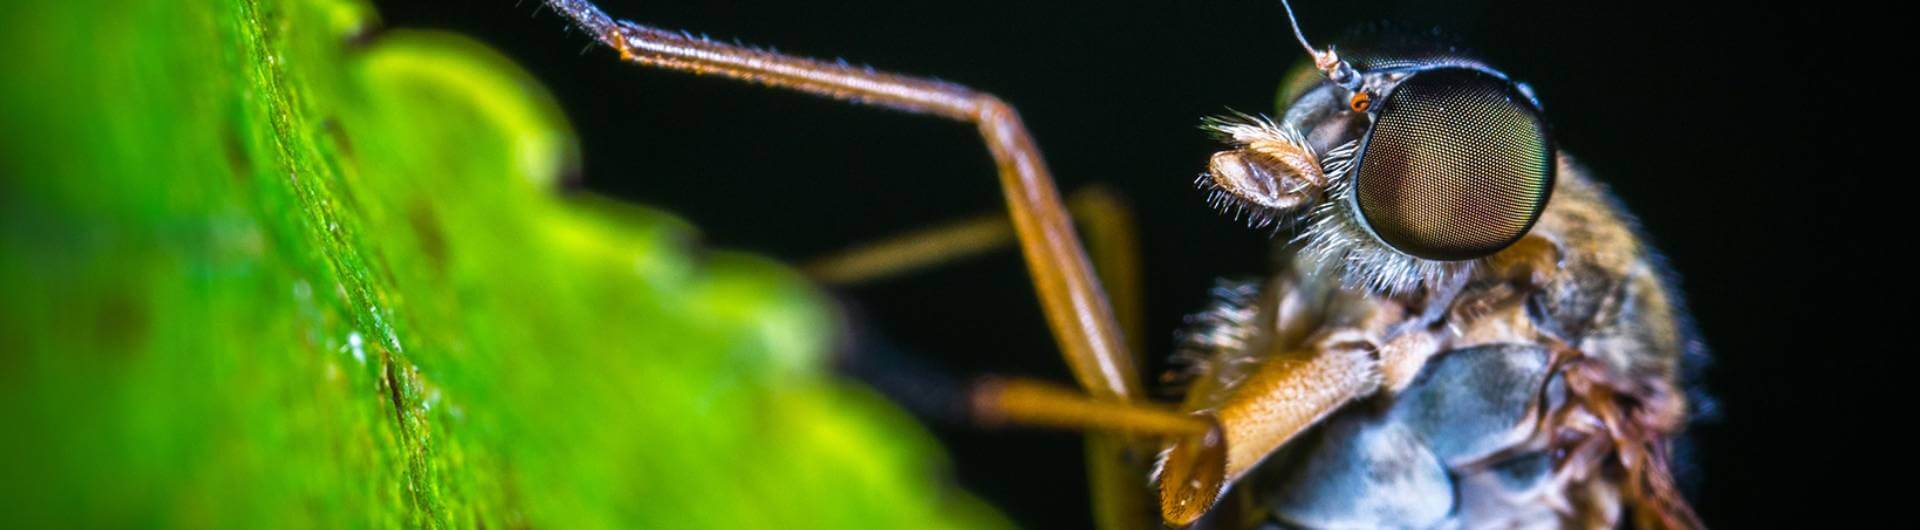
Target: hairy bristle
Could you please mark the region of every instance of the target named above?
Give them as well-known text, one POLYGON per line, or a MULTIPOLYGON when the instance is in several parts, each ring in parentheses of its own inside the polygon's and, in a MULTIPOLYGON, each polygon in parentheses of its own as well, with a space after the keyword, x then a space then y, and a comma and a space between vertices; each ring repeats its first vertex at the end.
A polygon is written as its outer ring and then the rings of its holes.
POLYGON ((1477 261, 1436 261, 1415 257, 1390 248, 1366 230, 1350 202, 1353 185, 1351 175, 1359 143, 1356 139, 1329 151, 1324 157, 1328 178, 1327 197, 1308 214, 1306 228, 1292 241, 1299 246, 1300 259, 1320 272, 1337 274, 1343 283, 1350 287, 1391 294, 1409 293, 1427 285, 1446 285, 1466 277, 1477 266, 1477 261))
MULTIPOLYGON (((1276 237, 1282 229, 1298 229, 1290 243, 1300 246, 1300 260, 1321 273, 1337 275, 1345 286, 1390 294, 1408 293, 1429 285, 1445 285, 1467 278, 1479 262, 1475 261, 1438 261, 1415 257, 1387 246, 1366 228, 1351 204, 1354 172, 1359 141, 1354 140, 1314 156, 1326 180, 1322 198, 1303 212, 1298 209, 1278 210, 1257 204, 1221 186, 1212 173, 1202 172, 1195 181, 1210 207, 1255 229, 1272 229, 1276 237)), ((1203 119, 1202 128, 1222 141, 1241 148, 1256 142, 1283 142, 1314 155, 1302 132, 1289 125, 1277 123, 1270 117, 1233 112, 1203 119)))
POLYGON ((1221 370, 1222 366, 1246 362, 1258 362, 1257 357, 1246 351, 1258 329, 1259 308, 1257 302, 1260 286, 1257 281, 1220 279, 1209 292, 1210 300, 1204 309, 1188 316, 1176 339, 1177 346, 1170 360, 1171 368, 1165 379, 1169 390, 1178 390, 1184 395, 1184 387, 1196 378, 1225 372, 1239 373, 1239 370, 1221 370))
POLYGON ((1204 117, 1200 127, 1221 141, 1241 146, 1262 140, 1276 140, 1293 144, 1310 151, 1304 136, 1296 128, 1279 124, 1270 117, 1262 115, 1253 115, 1237 111, 1229 111, 1228 115, 1204 117))

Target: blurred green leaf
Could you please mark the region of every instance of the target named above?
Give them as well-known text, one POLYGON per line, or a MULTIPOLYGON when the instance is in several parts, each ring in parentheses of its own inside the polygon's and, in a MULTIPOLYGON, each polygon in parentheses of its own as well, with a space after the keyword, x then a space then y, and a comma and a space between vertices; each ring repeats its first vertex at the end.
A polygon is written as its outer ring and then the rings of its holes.
POLYGON ((86 0, 10 6, 0 23, 0 311, 1 527, 430 528, 918 528, 1004 526, 993 512, 945 483, 936 446, 909 419, 866 391, 819 369, 834 326, 818 294, 785 267, 751 255, 686 248, 689 227, 657 211, 554 192, 555 181, 578 157, 568 124, 536 80, 482 46, 452 34, 378 31, 369 5, 351 0, 247 0, 196 2, 86 0))

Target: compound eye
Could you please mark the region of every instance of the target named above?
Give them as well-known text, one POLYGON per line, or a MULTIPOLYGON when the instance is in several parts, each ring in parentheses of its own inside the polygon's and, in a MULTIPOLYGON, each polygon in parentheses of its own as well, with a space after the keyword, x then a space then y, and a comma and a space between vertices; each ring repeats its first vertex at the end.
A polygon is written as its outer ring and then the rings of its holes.
POLYGON ((1356 172, 1354 199, 1367 226, 1386 243, 1406 254, 1433 260, 1464 260, 1490 255, 1521 239, 1541 214, 1550 195, 1555 174, 1552 148, 1535 105, 1509 81, 1475 69, 1440 68, 1409 75, 1378 103, 1378 114, 1364 141, 1356 172))

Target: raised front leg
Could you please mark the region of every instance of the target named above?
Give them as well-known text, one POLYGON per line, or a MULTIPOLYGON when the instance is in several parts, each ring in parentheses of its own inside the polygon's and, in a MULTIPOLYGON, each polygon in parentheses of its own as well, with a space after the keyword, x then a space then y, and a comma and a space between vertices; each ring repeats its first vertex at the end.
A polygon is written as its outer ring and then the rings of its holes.
POLYGON ((1082 387, 1097 397, 1127 402, 1141 396, 1141 383, 1104 290, 1095 276, 1055 185, 1033 141, 1013 108, 995 96, 951 83, 874 71, 868 68, 786 55, 706 40, 685 34, 613 19, 585 0, 548 0, 554 8, 621 53, 623 59, 650 66, 696 74, 718 76, 869 105, 975 123, 996 163, 1009 213, 1049 324, 1069 365, 1082 387))
MULTIPOLYGON (((611 18, 586 0, 548 0, 548 4, 630 61, 659 68, 732 79, 914 113, 933 115, 975 124, 995 161, 1009 214, 1043 310, 1060 351, 1081 387, 1097 399, 1123 403, 1141 399, 1142 387, 1136 367, 1109 302, 1035 144, 1013 108, 996 97, 955 84, 876 71, 839 62, 820 61, 722 43, 611 18)), ((1110 463, 1093 468, 1094 480, 1124 480, 1129 473, 1113 473, 1114 466, 1129 467, 1122 462, 1125 443, 1094 443, 1093 460, 1110 463)), ((1132 488, 1095 484, 1095 493, 1139 490, 1137 481, 1132 488)), ((1097 514, 1103 522, 1117 522, 1126 518, 1109 514, 1097 514)))

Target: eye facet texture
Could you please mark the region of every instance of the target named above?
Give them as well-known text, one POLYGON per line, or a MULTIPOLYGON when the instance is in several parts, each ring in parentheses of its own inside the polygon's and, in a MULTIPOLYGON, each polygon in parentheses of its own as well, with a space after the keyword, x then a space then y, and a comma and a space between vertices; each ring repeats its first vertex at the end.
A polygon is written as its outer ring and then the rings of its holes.
POLYGON ((1410 255, 1433 260, 1466 260, 1492 254, 1520 239, 1540 216, 1551 192, 1555 172, 1552 147, 1535 106, 1510 81, 1469 68, 1441 68, 1412 74, 1386 95, 1360 155, 1353 197, 1369 228, 1389 245, 1410 255))

